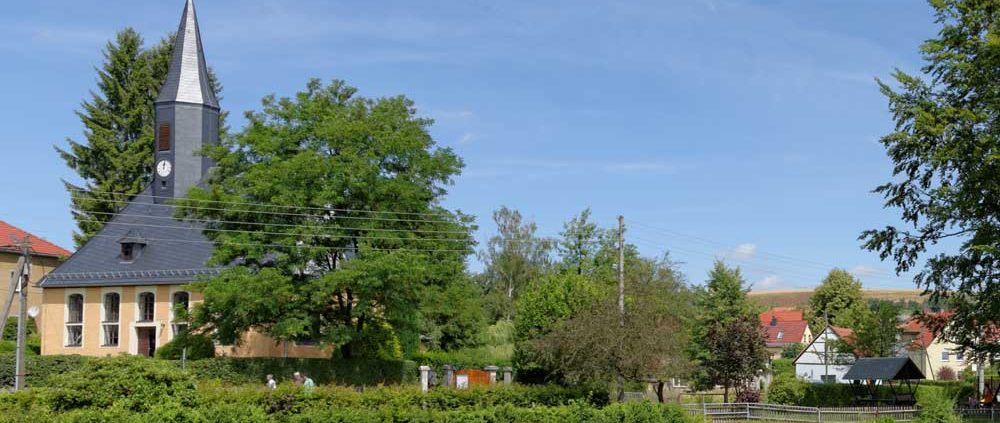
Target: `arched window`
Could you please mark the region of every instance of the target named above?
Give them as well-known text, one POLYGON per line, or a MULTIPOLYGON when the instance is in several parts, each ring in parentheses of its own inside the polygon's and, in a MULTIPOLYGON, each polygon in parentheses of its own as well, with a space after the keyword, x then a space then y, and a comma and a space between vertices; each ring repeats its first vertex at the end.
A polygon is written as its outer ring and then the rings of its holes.
POLYGON ((66 346, 71 347, 77 347, 82 345, 83 321, 83 294, 72 294, 67 297, 66 334, 66 346))
POLYGON ((105 294, 103 303, 104 317, 102 322, 104 335, 103 340, 103 346, 119 346, 119 340, 120 303, 120 294, 112 292, 105 294))
MULTIPOLYGON (((178 291, 173 294, 171 310, 175 313, 179 310, 189 310, 190 294, 184 291, 178 291)), ((174 336, 178 335, 186 331, 188 328, 187 322, 182 320, 175 319, 173 326, 174 336)))
POLYGON ((150 321, 154 320, 155 300, 154 294, 150 292, 144 292, 139 294, 138 298, 139 316, 139 321, 150 321))

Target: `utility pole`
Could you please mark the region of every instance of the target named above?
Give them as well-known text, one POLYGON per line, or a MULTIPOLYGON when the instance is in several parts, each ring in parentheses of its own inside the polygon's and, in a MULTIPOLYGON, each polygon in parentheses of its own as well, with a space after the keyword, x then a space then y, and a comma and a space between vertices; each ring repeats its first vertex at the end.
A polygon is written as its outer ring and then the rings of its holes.
POLYGON ((30 237, 27 236, 15 243, 22 248, 22 258, 24 264, 22 272, 14 277, 17 281, 17 285, 19 298, 19 306, 16 347, 15 378, 14 390, 17 391, 23 389, 25 384, 25 358, 27 318, 27 290, 30 277, 30 263, 31 259, 30 250, 30 237))
MULTIPOLYGON (((620 328, 624 329, 625 323, 624 292, 624 216, 618 215, 618 251, 619 255, 618 260, 618 296, 619 322, 620 328)), ((618 382, 618 398, 619 402, 624 401, 624 378, 620 369, 616 369, 618 382)), ((623 329, 620 336, 624 336, 625 332, 623 329)))
POLYGON ((625 312, 624 275, 624 217, 620 214, 618 217, 618 251, 619 255, 618 260, 618 303, 620 322, 620 326, 624 327, 625 312))

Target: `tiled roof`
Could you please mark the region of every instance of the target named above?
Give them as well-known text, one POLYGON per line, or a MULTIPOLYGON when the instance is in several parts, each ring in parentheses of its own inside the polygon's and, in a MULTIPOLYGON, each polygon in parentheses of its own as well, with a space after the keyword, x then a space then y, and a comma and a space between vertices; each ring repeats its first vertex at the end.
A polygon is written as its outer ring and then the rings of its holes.
POLYGON ((174 207, 167 204, 155 204, 152 198, 151 191, 148 187, 142 194, 137 196, 81 248, 42 280, 39 285, 46 288, 55 287, 104 286, 121 285, 174 284, 195 281, 199 276, 214 274, 219 268, 209 268, 206 263, 213 253, 213 245, 202 233, 202 224, 173 219, 174 207), (124 262, 121 253, 123 241, 137 244, 133 260, 124 262))
POLYGON ((767 336, 766 343, 769 346, 779 346, 794 343, 801 343, 805 342, 804 337, 805 332, 808 326, 807 322, 801 320, 789 322, 780 322, 775 325, 766 325, 765 328, 767 336))
POLYGON ((761 324, 768 325, 775 319, 780 322, 797 321, 803 321, 803 311, 788 307, 777 307, 760 314, 759 316, 761 324))
POLYGON ((32 252, 36 255, 54 257, 68 257, 73 253, 36 235, 27 232, 4 221, 0 220, 0 251, 6 251, 20 253, 21 249, 13 244, 11 237, 22 239, 26 236, 30 236, 32 252))
POLYGON ((912 337, 912 341, 908 347, 913 348, 926 348, 932 344, 934 340, 934 334, 930 329, 916 318, 911 318, 903 324, 901 328, 904 333, 912 337))
POLYGON ((849 328, 838 327, 830 326, 833 331, 838 337, 842 339, 846 339, 853 336, 853 330, 849 328))

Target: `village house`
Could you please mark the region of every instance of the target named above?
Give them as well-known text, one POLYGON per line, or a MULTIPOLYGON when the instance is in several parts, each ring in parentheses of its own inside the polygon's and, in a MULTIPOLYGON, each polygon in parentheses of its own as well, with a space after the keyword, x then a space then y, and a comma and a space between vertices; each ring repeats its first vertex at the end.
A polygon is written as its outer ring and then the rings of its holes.
MULTIPOLYGON (((189 291, 185 284, 216 273, 218 269, 206 265, 214 246, 202 233, 200 224, 175 219, 171 199, 184 196, 189 188, 203 182, 214 162, 196 154, 205 143, 219 143, 219 104, 211 87, 193 1, 187 0, 177 32, 167 76, 155 102, 155 170, 152 183, 137 195, 88 242, 41 280, 41 354, 72 354, 103 356, 124 353, 151 356, 160 347, 188 328, 174 317, 177 307, 188 308, 202 299, 198 293, 189 291)), ((291 343, 278 343, 257 333, 247 333, 239 346, 218 346, 217 352, 224 355, 252 356, 329 357, 331 349, 291 343)))
POLYGON ((852 331, 846 328, 827 326, 823 331, 815 336, 794 360, 795 373, 799 378, 816 383, 849 383, 842 378, 850 369, 856 358, 854 354, 838 352, 837 343, 841 340, 850 338, 852 331))
MULTIPOLYGON (((0 281, 0 298, 6 300, 10 294, 10 280, 13 276, 18 260, 22 255, 22 250, 20 246, 14 244, 14 239, 22 240, 28 237, 30 241, 31 271, 29 278, 30 283, 27 289, 27 304, 29 308, 34 306, 41 307, 42 303, 42 290, 35 282, 39 281, 59 264, 61 260, 71 255, 71 252, 55 244, 12 225, 0 219, 0 281)), ((17 316, 19 312, 19 302, 15 299, 12 303, 8 316, 17 316)))
POLYGON ((967 368, 975 368, 974 364, 967 361, 963 351, 959 346, 935 336, 925 325, 916 319, 910 318, 901 326, 902 332, 901 339, 905 352, 929 380, 936 380, 940 378, 942 369, 949 368, 953 370, 955 375, 960 377, 961 373, 967 368))
POLYGON ((766 333, 766 347, 772 358, 780 358, 784 348, 790 345, 797 344, 804 346, 812 340, 812 334, 801 310, 785 307, 775 307, 759 315, 760 322, 766 333))

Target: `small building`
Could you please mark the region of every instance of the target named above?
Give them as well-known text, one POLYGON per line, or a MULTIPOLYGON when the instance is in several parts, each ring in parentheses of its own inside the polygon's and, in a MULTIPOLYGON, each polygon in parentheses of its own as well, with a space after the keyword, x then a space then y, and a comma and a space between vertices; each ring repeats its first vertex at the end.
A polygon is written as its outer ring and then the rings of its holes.
MULTIPOLYGON (((30 236, 31 271, 27 293, 27 303, 29 307, 42 305, 42 289, 36 285, 41 280, 59 264, 61 260, 71 255, 71 252, 47 240, 0 220, 0 299, 6 300, 9 295, 9 281, 22 254, 21 247, 13 244, 12 238, 23 239, 30 236)), ((12 304, 9 316, 17 316, 19 312, 19 302, 15 300, 12 304)))
POLYGON ((850 381, 857 386, 856 395, 856 404, 861 405, 877 405, 881 404, 898 405, 911 405, 915 403, 915 393, 920 381, 926 377, 909 357, 879 357, 877 358, 861 358, 857 359, 851 369, 844 375, 844 379, 850 381), (879 386, 888 387, 889 393, 880 392, 879 386))
POLYGON ((782 352, 785 347, 792 344, 807 345, 812 339, 812 334, 801 310, 782 307, 777 307, 760 314, 759 318, 767 336, 765 342, 768 351, 772 358, 780 358, 782 352))
POLYGON ((928 380, 938 380, 944 367, 951 368, 957 377, 967 368, 974 368, 975 366, 967 360, 963 351, 960 347, 937 336, 925 325, 915 318, 911 318, 902 325, 902 332, 901 339, 907 356, 915 363, 928 380))
POLYGON ((851 368, 857 357, 852 353, 846 353, 838 351, 838 341, 851 337, 852 331, 846 328, 828 326, 808 343, 803 350, 794 360, 795 372, 798 377, 815 383, 846 383, 843 377, 851 368))

